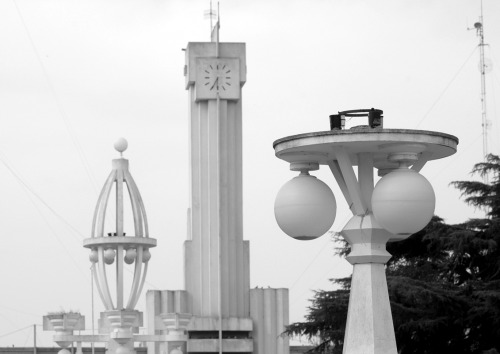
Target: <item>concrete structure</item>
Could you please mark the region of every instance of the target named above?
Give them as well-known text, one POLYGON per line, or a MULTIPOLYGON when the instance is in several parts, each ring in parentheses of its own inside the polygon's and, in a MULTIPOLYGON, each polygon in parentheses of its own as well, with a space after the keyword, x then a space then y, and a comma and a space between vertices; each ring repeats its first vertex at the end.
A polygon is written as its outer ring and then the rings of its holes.
MULTIPOLYGON (((184 251, 185 291, 151 291, 147 293, 148 315, 149 330, 151 334, 160 334, 164 329, 160 320, 162 313, 172 311, 191 314, 193 317, 187 327, 188 338, 186 346, 187 353, 228 353, 289 354, 288 338, 279 337, 288 323, 288 289, 250 289, 249 254, 249 243, 243 239, 242 186, 242 116, 241 89, 246 80, 245 43, 218 43, 218 34, 215 41, 206 43, 189 43, 186 49, 186 64, 185 68, 186 88, 189 94, 190 158, 190 203, 188 211, 188 228, 184 251)), ((149 354, 164 352, 160 344, 150 343, 149 354)))
MULTIPOLYGON (((37 347, 35 352, 35 348, 31 347, 2 347, 0 350, 0 354, 57 354, 60 348, 54 347, 37 347)), ((315 348, 311 346, 290 346, 290 354, 301 354, 305 353, 309 350, 315 348)), ((135 347, 134 349, 137 354, 148 354, 147 347, 135 347)), ((106 349, 102 347, 94 347, 94 354, 105 354, 106 349)), ((81 347, 81 354, 88 354, 93 353, 91 347, 81 347)), ((76 354, 76 348, 72 348, 74 349, 69 351, 76 354)))
MULTIPOLYGON (((34 347, 4 347, 0 349, 0 354, 57 354, 61 349, 57 347, 36 347, 36 352, 34 347)), ((102 347, 94 347, 94 350, 90 347, 82 347, 80 354, 106 354, 106 348, 102 347)), ((147 347, 137 347, 133 349, 138 353, 136 354, 147 354, 147 347)), ((69 352, 76 354, 77 348, 69 348, 69 352)))
MULTIPOLYGON (((182 331, 191 316, 186 319, 181 316, 165 314, 162 319, 167 332, 159 336, 138 335, 138 330, 143 324, 143 317, 141 312, 134 309, 143 287, 151 254, 149 249, 156 246, 156 240, 149 237, 147 218, 143 202, 138 189, 128 169, 128 161, 122 157, 113 160, 111 172, 100 194, 95 211, 92 230, 92 237, 84 240, 84 247, 90 249, 90 260, 92 264, 92 273, 101 299, 106 309, 99 318, 99 334, 77 335, 73 331, 85 329, 84 317, 77 313, 68 312, 54 313, 44 316, 44 330, 55 330, 54 341, 61 347, 60 354, 69 354, 68 348, 75 342, 77 343, 77 353, 82 353, 82 343, 97 342, 106 342, 107 354, 135 354, 134 342, 163 342, 172 345, 186 342, 186 337, 182 331), (127 236, 124 227, 124 191, 128 191, 133 218, 133 236, 127 236), (114 228, 111 232, 105 232, 105 218, 111 193, 114 188, 115 192, 114 228), (124 284, 124 269, 131 267, 133 277, 128 296, 124 284), (116 283, 114 295, 109 286, 116 283), (115 282, 111 283, 107 279, 112 274, 115 282)), ((122 154, 128 146, 126 140, 120 139, 114 147, 122 154)))
MULTIPOLYGON (((336 130, 296 135, 280 139, 274 142, 275 155, 289 163, 292 170, 308 171, 318 169, 320 164, 328 166, 332 172, 353 214, 352 218, 340 233, 351 244, 351 252, 346 258, 353 266, 353 272, 344 345, 344 354, 397 354, 396 344, 388 294, 384 264, 392 257, 385 249, 386 242, 400 240, 410 236, 406 234, 395 235, 383 228, 373 214, 372 199, 374 188, 374 168, 378 170, 379 175, 384 175, 402 165, 404 170, 408 164, 415 171, 419 171, 428 161, 446 157, 455 153, 458 142, 456 137, 441 133, 427 131, 374 128, 367 126, 344 130, 336 130), (357 165, 357 176, 353 167, 357 165)), ((409 190, 413 186, 404 186, 409 190)))

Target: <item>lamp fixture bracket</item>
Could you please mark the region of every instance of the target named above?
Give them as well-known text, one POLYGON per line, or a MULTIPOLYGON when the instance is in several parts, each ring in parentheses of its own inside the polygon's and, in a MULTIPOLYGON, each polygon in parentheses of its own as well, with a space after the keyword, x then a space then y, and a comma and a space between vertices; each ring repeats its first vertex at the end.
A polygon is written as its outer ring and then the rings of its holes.
POLYGON ((372 108, 369 109, 357 109, 353 110, 339 111, 338 114, 330 115, 330 126, 331 130, 340 129, 344 129, 345 125, 345 117, 368 117, 368 128, 383 128, 383 110, 372 108))

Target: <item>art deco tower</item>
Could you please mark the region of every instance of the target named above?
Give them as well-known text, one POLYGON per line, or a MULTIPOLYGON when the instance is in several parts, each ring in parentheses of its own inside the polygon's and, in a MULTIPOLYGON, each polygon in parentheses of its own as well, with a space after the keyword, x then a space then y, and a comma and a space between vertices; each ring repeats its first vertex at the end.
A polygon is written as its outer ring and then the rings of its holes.
MULTIPOLYGON (((250 289, 249 242, 243 239, 242 156, 242 88, 246 80, 246 59, 244 43, 218 43, 218 25, 217 23, 212 42, 190 42, 186 47, 185 86, 189 94, 189 139, 190 193, 187 238, 184 249, 184 267, 185 291, 148 292, 148 306, 155 314, 179 312, 192 315, 186 329, 187 335, 186 352, 191 353, 237 353, 288 354, 288 340, 279 337, 288 321, 288 289, 250 289)), ((158 330, 162 330, 157 321, 148 321, 158 330)))
POLYGON ((190 113, 190 199, 188 240, 185 244, 185 282, 189 297, 192 313, 197 316, 208 317, 249 317, 249 259, 248 242, 243 241, 242 218, 242 118, 241 89, 246 79, 245 45, 240 43, 189 43, 186 52, 186 87, 189 91, 190 113))

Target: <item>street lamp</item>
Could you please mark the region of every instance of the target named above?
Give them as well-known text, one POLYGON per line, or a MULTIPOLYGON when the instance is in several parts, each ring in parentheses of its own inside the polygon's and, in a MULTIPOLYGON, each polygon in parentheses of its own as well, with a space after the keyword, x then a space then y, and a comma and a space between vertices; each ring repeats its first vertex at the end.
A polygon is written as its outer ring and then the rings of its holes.
MULTIPOLYGON (((374 108, 339 112, 335 115, 330 116, 331 130, 290 136, 275 141, 273 145, 277 157, 289 163, 291 170, 300 171, 303 176, 325 164, 329 167, 353 215, 340 233, 351 246, 351 252, 346 258, 353 266, 352 280, 344 344, 344 354, 397 354, 396 345, 385 274, 385 263, 392 257, 386 250, 386 242, 402 240, 425 227, 433 216, 435 204, 435 196, 431 185, 419 172, 428 161, 446 157, 455 153, 459 140, 454 136, 438 132, 402 129, 384 129, 382 111, 374 108), (368 125, 344 129, 346 117, 368 117, 368 125), (374 187, 374 168, 382 178, 374 187), (357 175, 354 169, 357 165, 357 175)), ((275 203, 275 215, 280 228, 290 236, 304 240, 316 238, 321 232, 326 233, 333 223, 336 211, 335 200, 327 186, 320 186, 322 182, 317 179, 312 188, 301 183, 291 183, 300 176, 285 184, 278 194, 275 203), (320 210, 318 216, 310 217, 314 210, 320 210), (326 191, 321 196, 320 189, 326 191)))

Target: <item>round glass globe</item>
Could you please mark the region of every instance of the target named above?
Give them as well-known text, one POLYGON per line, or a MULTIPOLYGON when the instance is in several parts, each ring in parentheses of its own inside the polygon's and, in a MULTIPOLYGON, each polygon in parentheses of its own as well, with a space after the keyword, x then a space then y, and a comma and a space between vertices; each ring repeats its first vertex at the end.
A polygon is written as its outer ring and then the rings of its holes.
POLYGON ((98 261, 98 253, 96 249, 92 249, 89 256, 89 260, 93 263, 97 263, 98 261))
POLYGON ((105 263, 109 265, 113 263, 114 261, 115 256, 115 252, 113 249, 109 248, 104 251, 104 259, 105 263))
POLYGON ((128 147, 128 143, 126 139, 122 137, 119 137, 114 144, 114 147, 118 152, 123 153, 128 147))
POLYGON ((373 213, 380 225, 393 234, 403 236, 408 236, 417 232, 424 228, 431 219, 434 213, 435 205, 435 195, 432 186, 427 179, 417 172, 413 170, 404 168, 405 169, 398 169, 384 176, 376 185, 372 195, 372 207, 373 213))
POLYGON ((126 252, 124 259, 124 260, 126 264, 130 264, 134 263, 134 262, 136 258, 136 253, 137 255, 136 249, 130 248, 132 249, 127 249, 126 252))
POLYGON ((280 228, 288 235, 299 240, 311 240, 323 235, 331 228, 335 219, 336 211, 336 201, 333 193, 329 187, 323 182, 315 177, 308 174, 303 173, 287 182, 280 190, 277 195, 274 206, 275 218, 280 228))
POLYGON ((151 254, 149 250, 150 249, 144 249, 142 259, 143 262, 146 263, 151 259, 151 254))

